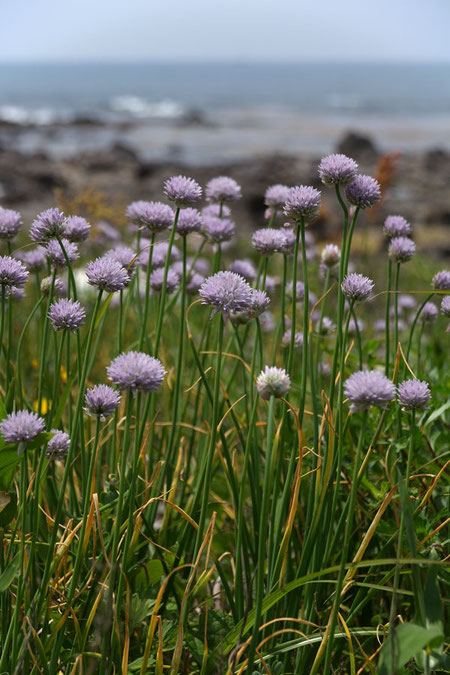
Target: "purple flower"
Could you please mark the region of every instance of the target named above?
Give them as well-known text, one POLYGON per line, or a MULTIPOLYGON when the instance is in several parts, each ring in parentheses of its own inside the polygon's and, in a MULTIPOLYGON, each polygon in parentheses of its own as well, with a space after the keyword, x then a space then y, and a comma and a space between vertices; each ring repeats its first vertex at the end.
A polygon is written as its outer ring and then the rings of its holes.
POLYGON ((38 272, 42 270, 46 262, 46 249, 42 246, 38 246, 31 250, 24 252, 21 257, 24 263, 30 272, 38 272))
POLYGON ((106 244, 117 243, 120 241, 120 235, 116 228, 112 225, 106 221, 100 221, 96 224, 95 228, 98 234, 97 238, 97 242, 102 245, 106 244))
POLYGON ((169 205, 159 202, 136 201, 128 205, 126 213, 127 217, 140 227, 144 227, 153 233, 158 233, 164 231, 173 225, 175 215, 173 210, 169 205))
POLYGON ((427 382, 414 379, 406 380, 399 385, 397 391, 397 397, 403 411, 411 411, 416 409, 425 408, 431 399, 431 395, 428 384, 427 382))
POLYGON ((325 316, 324 316, 322 320, 322 324, 320 326, 320 320, 317 324, 317 330, 318 332, 320 327, 320 335, 325 336, 327 336, 331 334, 336 328, 335 324, 333 323, 331 319, 325 316))
POLYGON ((0 287, 5 288, 9 291, 12 286, 19 287, 24 285, 28 279, 29 273, 25 266, 18 260, 10 256, 0 256, 0 287))
MULTIPOLYGON (((164 285, 164 268, 157 268, 150 274, 150 286, 152 290, 156 292, 160 292, 164 285)), ((169 268, 167 272, 166 287, 166 292, 169 293, 173 292, 177 287, 180 280, 179 276, 173 269, 169 268)))
POLYGON ((333 185, 346 185, 355 179, 358 167, 358 164, 352 159, 343 154, 332 154, 325 157, 320 162, 318 171, 321 179, 324 184, 333 185))
POLYGON ((219 203, 235 201, 241 199, 241 188, 235 180, 226 176, 219 176, 212 179, 207 183, 205 191, 206 197, 208 201, 219 203))
POLYGON ((85 412, 92 417, 99 417, 103 423, 106 419, 106 418, 115 412, 119 405, 120 401, 120 393, 108 385, 102 384, 100 385, 96 385, 92 388, 86 391, 85 400, 85 412))
POLYGON ((221 204, 212 203, 202 208, 201 212, 203 217, 220 217, 227 218, 231 215, 231 211, 229 207, 225 204, 219 205, 221 204))
POLYGON ((66 288, 64 282, 60 278, 56 277, 53 282, 53 276, 49 276, 42 279, 40 286, 41 293, 48 296, 53 283, 53 297, 54 296, 61 296, 66 294, 66 288))
POLYGON ((67 239, 72 242, 80 242, 85 240, 89 238, 90 234, 91 226, 85 218, 78 216, 69 216, 66 221, 66 226, 64 234, 67 239))
POLYGON ((37 242, 44 242, 55 237, 59 237, 64 234, 66 226, 66 219, 63 213, 56 208, 52 208, 40 213, 32 224, 30 230, 30 235, 31 239, 37 242))
POLYGON ((202 227, 203 221, 202 215, 197 209, 193 208, 187 208, 180 210, 177 225, 177 233, 181 236, 186 236, 190 233, 200 231, 202 227))
POLYGON ((412 258, 415 253, 416 249, 415 243, 410 239, 406 237, 395 237, 391 239, 388 252, 390 257, 396 262, 400 263, 408 261, 412 258))
POLYGON ((145 353, 134 351, 129 351, 121 354, 113 360, 107 370, 109 379, 121 390, 125 390, 130 391, 134 394, 139 391, 146 393, 155 391, 162 383, 166 372, 163 366, 159 360, 145 353))
POLYGON ((395 387, 391 381, 384 375, 378 371, 372 370, 366 370, 353 373, 344 383, 344 390, 345 396, 349 399, 351 404, 350 408, 351 412, 358 412, 369 409, 372 406, 384 409, 395 396, 395 387))
MULTIPOLYGON (((285 238, 285 243, 279 248, 280 252, 284 255, 292 254, 295 250, 296 240, 297 239, 295 231, 292 227, 285 227, 282 231, 285 238)), ((307 247, 307 258, 308 256, 308 249, 307 247)), ((310 234, 309 233, 304 234, 310 234)))
POLYGON ((198 258, 194 263, 194 258, 188 257, 187 261, 189 269, 193 265, 194 269, 201 274, 205 276, 209 274, 211 266, 209 261, 204 258, 198 258))
POLYGON ((85 322, 86 314, 85 309, 81 306, 79 302, 68 299, 60 299, 50 306, 48 317, 52 324, 55 331, 68 330, 75 333, 85 322))
MULTIPOLYGON (((152 269, 164 266, 168 253, 169 243, 166 241, 156 243, 153 247, 152 260, 152 269)), ((143 249, 139 257, 139 264, 143 269, 147 269, 150 253, 150 247, 143 249)), ((181 255, 179 249, 173 245, 171 249, 170 258, 170 263, 180 259, 181 255)))
POLYGON ((330 280, 337 281, 339 276, 339 268, 337 265, 329 267, 322 261, 319 266, 319 275, 322 280, 326 279, 328 272, 330 280))
POLYGON ((230 271, 241 276, 248 282, 252 282, 256 279, 257 273, 252 261, 248 259, 238 260, 233 261, 230 266, 230 271))
POLYGON ((343 294, 349 299, 355 301, 361 301, 366 299, 370 294, 374 286, 374 282, 370 279, 360 274, 351 273, 346 276, 342 282, 341 287, 343 294))
POLYGON ((265 203, 273 213, 282 210, 287 199, 290 188, 288 186, 280 184, 276 184, 267 188, 265 195, 265 203))
POLYGON ((78 248, 77 244, 70 242, 67 238, 62 238, 61 243, 56 239, 49 240, 46 246, 47 255, 54 268, 61 268, 66 266, 66 259, 63 250, 63 246, 70 263, 74 262, 79 256, 78 248))
POLYGON ((446 270, 441 270, 433 276, 432 283, 434 289, 439 290, 450 290, 450 271, 446 270))
POLYGON ((450 317, 450 295, 443 297, 443 299, 441 305, 441 311, 444 316, 449 317, 450 317))
POLYGON ((25 291, 23 287, 14 287, 13 285, 8 293, 7 297, 9 298, 10 297, 14 300, 22 300, 26 295, 25 291))
MULTIPOLYGON (((354 317, 351 317, 349 323, 348 330, 348 334, 352 336, 357 334, 358 330, 361 334, 364 328, 364 322, 359 318, 357 318, 356 323, 354 317)), ((384 327, 383 325, 383 329, 384 331, 384 327)))
POLYGON ((328 244, 323 248, 321 255, 321 259, 324 264, 329 268, 333 267, 339 263, 340 259, 340 250, 338 246, 334 244, 328 244))
POLYGON ((263 228, 254 232, 252 239, 252 243, 255 249, 263 256, 268 257, 281 250, 286 246, 287 242, 286 238, 283 232, 279 230, 270 228, 263 228))
POLYGON ((120 263, 126 270, 131 277, 135 269, 136 265, 136 254, 134 250, 129 247, 122 244, 118 244, 117 246, 109 251, 104 255, 110 257, 120 263))
POLYGON ((164 193, 168 199, 174 203, 178 208, 182 207, 191 206, 198 202, 201 198, 202 194, 202 190, 199 184, 193 179, 180 175, 172 177, 165 181, 164 186, 164 193))
POLYGON ((400 312, 404 312, 410 310, 416 309, 416 302, 415 298, 411 295, 407 294, 401 294, 398 298, 398 308, 400 312))
POLYGON ((252 295, 252 299, 251 306, 249 310, 249 315, 252 317, 258 317, 266 311, 270 305, 270 299, 266 292, 259 290, 253 290, 252 295))
MULTIPOLYGON (((304 284, 300 281, 296 281, 296 302, 301 302, 304 297, 304 284)), ((291 280, 286 286, 285 292, 288 299, 292 300, 293 294, 293 283, 291 280)))
POLYGON ((196 272, 193 272, 187 282, 186 287, 186 292, 191 295, 197 294, 200 288, 206 279, 203 275, 196 272))
POLYGON ((381 190, 378 181, 371 177, 366 175, 357 175, 353 181, 346 186, 346 195, 349 202, 361 209, 369 208, 381 200, 381 190))
POLYGON ((321 192, 312 187, 308 186, 295 186, 289 190, 284 207, 284 214, 292 221, 297 222, 301 220, 310 221, 317 215, 320 205, 321 192))
POLYGON ((200 293, 203 303, 213 307, 212 315, 219 311, 223 312, 223 317, 226 322, 231 312, 237 313, 243 311, 247 311, 251 308, 253 291, 249 285, 241 276, 229 271, 219 271, 219 272, 207 278, 200 288, 200 293))
POLYGON ((411 226, 405 218, 401 216, 397 215, 391 215, 386 218, 383 228, 383 232, 388 239, 391 239, 395 237, 409 237, 411 233, 411 226))
POLYGON ((22 219, 21 214, 13 210, 7 209, 0 207, 0 239, 6 240, 10 240, 14 238, 22 225, 22 219))
POLYGON ((10 414, 0 422, 0 431, 4 439, 8 443, 21 443, 25 444, 32 440, 46 429, 44 420, 35 413, 30 412, 27 410, 22 410, 10 414))
POLYGON ((436 319, 438 315, 438 309, 435 304, 431 302, 427 302, 424 306, 420 315, 421 319, 425 322, 430 323, 436 319))
POLYGON ((279 279, 268 275, 266 276, 265 285, 265 290, 269 295, 273 295, 275 293, 276 287, 279 282, 279 279))
POLYGON ((128 285, 130 278, 126 269, 116 260, 107 255, 90 262, 87 266, 86 270, 86 274, 89 284, 95 286, 100 290, 106 291, 109 293, 122 290, 128 285))
POLYGON ((289 391, 291 383, 290 378, 284 369, 274 367, 266 366, 264 370, 259 375, 256 382, 256 387, 259 394, 264 400, 269 400, 272 395, 277 398, 284 397, 289 391))
POLYGON ((222 218, 211 216, 204 217, 203 226, 203 232, 210 242, 219 243, 229 241, 233 236, 235 232, 235 226, 234 222, 226 218, 222 218))
MULTIPOLYGON (((290 347, 291 342, 292 330, 288 329, 283 335, 281 342, 281 346, 286 349, 290 347)), ((294 349, 298 350, 302 349, 303 345, 303 332, 295 332, 294 341, 294 349)))
POLYGON ((70 445, 70 436, 66 433, 60 430, 52 429, 51 431, 54 435, 49 441, 47 445, 46 451, 46 455, 47 459, 62 459, 66 457, 69 451, 70 445))

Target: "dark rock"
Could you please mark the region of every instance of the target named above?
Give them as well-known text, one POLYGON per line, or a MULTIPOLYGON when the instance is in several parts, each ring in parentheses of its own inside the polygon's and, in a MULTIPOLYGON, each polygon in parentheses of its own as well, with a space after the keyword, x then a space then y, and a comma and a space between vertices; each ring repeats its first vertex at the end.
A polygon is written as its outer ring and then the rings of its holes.
POLYGON ((363 157, 365 161, 370 161, 375 159, 379 153, 373 141, 368 137, 355 132, 348 132, 339 142, 337 146, 337 152, 356 159, 363 157))

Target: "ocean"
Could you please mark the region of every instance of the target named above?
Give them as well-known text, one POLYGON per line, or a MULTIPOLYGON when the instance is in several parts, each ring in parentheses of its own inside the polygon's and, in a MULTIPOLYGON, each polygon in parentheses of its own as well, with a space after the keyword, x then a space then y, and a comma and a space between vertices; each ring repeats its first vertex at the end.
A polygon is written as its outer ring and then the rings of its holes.
POLYGON ((226 161, 236 161, 243 157, 278 152, 297 152, 318 153, 331 151, 345 131, 352 130, 372 136, 382 149, 406 151, 438 146, 450 148, 450 64, 430 65, 307 63, 297 64, 212 64, 129 63, 107 64, 1 64, 0 69, 0 141, 30 152, 41 149, 57 156, 69 155, 84 149, 101 147, 113 143, 127 144, 148 158, 160 161, 171 158, 191 164, 213 162, 220 156, 226 161))

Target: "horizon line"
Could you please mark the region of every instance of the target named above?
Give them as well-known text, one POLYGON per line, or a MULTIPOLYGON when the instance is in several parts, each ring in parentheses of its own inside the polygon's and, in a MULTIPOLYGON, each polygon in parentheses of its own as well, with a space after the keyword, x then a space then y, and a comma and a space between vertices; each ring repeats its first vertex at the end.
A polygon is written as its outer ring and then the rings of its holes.
POLYGON ((31 58, 23 59, 4 59, 0 57, 0 65, 106 65, 168 65, 185 66, 198 65, 227 66, 231 65, 248 66, 260 65, 265 66, 279 65, 300 66, 331 65, 344 66, 348 65, 373 66, 388 65, 405 66, 450 66, 450 59, 444 60, 423 60, 386 58, 376 59, 338 59, 334 58, 324 59, 258 59, 245 57, 233 58, 217 58, 213 59, 207 58, 178 59, 168 58, 129 58, 119 59, 115 58, 93 59, 84 58, 76 59, 35 59, 31 58))

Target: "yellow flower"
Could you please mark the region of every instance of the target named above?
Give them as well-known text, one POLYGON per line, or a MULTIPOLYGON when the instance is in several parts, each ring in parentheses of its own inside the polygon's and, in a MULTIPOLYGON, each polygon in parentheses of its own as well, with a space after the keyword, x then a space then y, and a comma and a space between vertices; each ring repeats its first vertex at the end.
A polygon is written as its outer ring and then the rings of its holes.
MULTIPOLYGON (((47 399, 45 397, 42 399, 41 406, 41 414, 44 415, 48 412, 51 407, 51 401, 47 399)), ((34 412, 38 412, 38 400, 33 401, 33 408, 34 412)))

